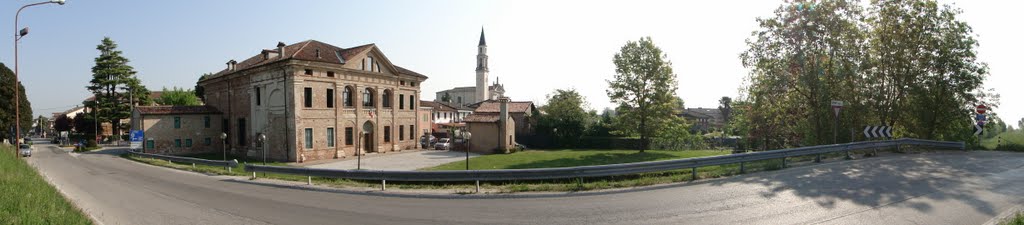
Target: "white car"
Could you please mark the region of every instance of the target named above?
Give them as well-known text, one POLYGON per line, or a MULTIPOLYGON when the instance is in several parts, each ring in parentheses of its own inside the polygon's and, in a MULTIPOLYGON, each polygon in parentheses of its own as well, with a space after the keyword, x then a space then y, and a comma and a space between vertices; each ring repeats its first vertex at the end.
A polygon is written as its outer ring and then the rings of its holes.
POLYGON ((451 146, 451 139, 447 138, 440 138, 434 145, 434 149, 437 150, 450 150, 451 146))
POLYGON ((31 146, 27 144, 21 144, 19 148, 19 150, 20 154, 24 157, 30 157, 32 154, 32 146, 31 146))

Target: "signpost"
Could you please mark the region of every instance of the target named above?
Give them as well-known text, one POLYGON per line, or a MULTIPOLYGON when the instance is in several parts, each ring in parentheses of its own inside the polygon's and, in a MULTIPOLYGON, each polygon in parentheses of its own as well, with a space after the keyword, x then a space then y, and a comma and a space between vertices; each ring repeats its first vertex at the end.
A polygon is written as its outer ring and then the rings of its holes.
POLYGON ((130 149, 134 150, 141 149, 143 144, 144 138, 144 132, 141 130, 131 130, 129 134, 130 138, 130 149))
POLYGON ((987 111, 987 107, 984 105, 980 105, 976 106, 976 108, 977 113, 975 117, 976 124, 975 125, 975 131, 973 135, 978 136, 982 135, 984 126, 985 125, 987 121, 987 117, 985 114, 987 111))
MULTIPOLYGON (((839 116, 840 112, 844 105, 843 101, 836 100, 832 100, 831 103, 831 109, 832 107, 834 113, 833 140, 833 144, 838 144, 837 136, 838 134, 838 128, 839 116)), ((820 154, 816 156, 815 162, 820 162, 821 158, 820 154)))

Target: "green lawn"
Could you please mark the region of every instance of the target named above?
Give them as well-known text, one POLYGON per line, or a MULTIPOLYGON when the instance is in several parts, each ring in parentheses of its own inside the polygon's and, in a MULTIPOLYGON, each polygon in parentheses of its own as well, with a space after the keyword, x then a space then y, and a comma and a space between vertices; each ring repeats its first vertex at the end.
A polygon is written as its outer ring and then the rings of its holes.
MULTIPOLYGON (((516 169, 539 168, 569 167, 595 165, 619 164, 624 163, 678 159, 729 154, 729 151, 705 150, 677 151, 657 150, 649 150, 642 153, 635 150, 534 150, 507 154, 498 154, 479 156, 470 159, 470 168, 475 170, 486 169, 516 169)), ((458 161, 423 170, 465 170, 465 161, 458 161)))
POLYGON ((93 224, 81 211, 76 208, 43 179, 35 170, 23 160, 15 157, 11 146, 0 146, 0 187, 0 224, 93 224))
POLYGON ((982 146, 988 149, 997 149, 997 145, 999 144, 999 137, 1003 138, 1002 139, 1002 144, 1004 149, 1008 145, 1017 144, 1015 145, 1020 145, 1024 146, 1024 131, 1016 131, 1012 132, 1005 132, 1000 134, 993 138, 987 139, 982 140, 982 146))

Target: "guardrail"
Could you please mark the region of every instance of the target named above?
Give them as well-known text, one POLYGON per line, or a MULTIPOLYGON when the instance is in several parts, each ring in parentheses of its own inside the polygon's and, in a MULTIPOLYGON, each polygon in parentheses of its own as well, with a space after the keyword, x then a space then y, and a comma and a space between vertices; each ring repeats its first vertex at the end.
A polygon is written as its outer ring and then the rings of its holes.
POLYGON ((479 181, 541 180, 615 176, 683 169, 692 169, 692 177, 696 179, 696 168, 701 167, 740 163, 740 173, 745 172, 744 163, 748 162, 772 159, 783 159, 782 167, 785 167, 786 157, 818 155, 815 161, 820 162, 820 154, 845 152, 849 159, 849 151, 899 147, 903 145, 911 145, 932 147, 965 149, 965 142, 949 142, 913 139, 897 139, 899 140, 870 141, 796 148, 768 151, 683 159, 589 166, 554 168, 479 170, 425 171, 344 170, 340 170, 294 167, 245 165, 245 171, 254 173, 252 178, 256 178, 256 172, 287 174, 307 176, 311 184, 311 177, 322 177, 361 180, 382 180, 382 190, 386 188, 386 181, 476 181, 479 192, 479 181))
POLYGON ((211 160, 205 159, 176 156, 145 153, 134 151, 129 151, 129 155, 130 154, 141 157, 153 158, 155 159, 166 160, 170 162, 191 163, 194 168, 196 164, 214 166, 223 166, 228 169, 229 174, 234 166, 235 167, 239 164, 237 160, 224 161, 218 160, 211 160))

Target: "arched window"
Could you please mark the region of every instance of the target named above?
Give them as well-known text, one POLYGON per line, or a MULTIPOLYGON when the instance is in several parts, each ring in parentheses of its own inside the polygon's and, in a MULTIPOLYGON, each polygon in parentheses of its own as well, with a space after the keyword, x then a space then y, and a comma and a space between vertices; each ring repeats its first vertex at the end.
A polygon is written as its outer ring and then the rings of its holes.
POLYGON ((374 107, 374 93, 373 89, 369 88, 366 88, 363 92, 363 106, 366 107, 374 107))
POLYGON ((352 88, 351 86, 346 86, 343 91, 343 103, 344 107, 354 107, 353 103, 352 88))
POLYGON ((383 107, 390 108, 392 107, 391 101, 392 97, 392 93, 391 90, 385 89, 383 93, 382 100, 383 107))

